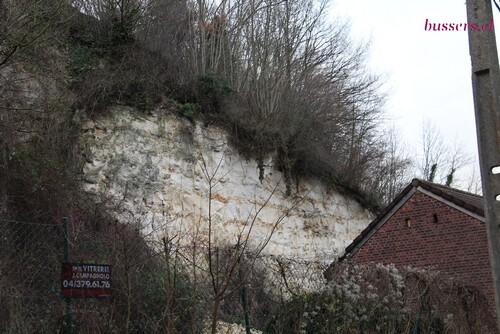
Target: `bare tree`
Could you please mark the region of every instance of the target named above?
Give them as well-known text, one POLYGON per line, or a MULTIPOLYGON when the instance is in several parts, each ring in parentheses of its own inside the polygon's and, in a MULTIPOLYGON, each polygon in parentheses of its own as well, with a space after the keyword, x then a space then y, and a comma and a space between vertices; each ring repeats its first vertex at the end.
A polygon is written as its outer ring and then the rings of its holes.
POLYGON ((192 62, 200 75, 211 71, 228 82, 237 93, 238 99, 225 106, 224 113, 232 123, 239 124, 254 136, 250 150, 259 158, 263 151, 278 150, 281 168, 284 172, 288 195, 292 190, 292 174, 298 171, 324 176, 334 171, 338 178, 348 183, 359 184, 370 175, 363 174, 366 166, 373 161, 374 156, 367 153, 379 143, 374 129, 381 114, 382 97, 378 92, 380 84, 378 78, 367 74, 363 66, 366 46, 353 44, 346 33, 347 26, 340 23, 328 24, 326 20, 327 1, 300 1, 292 0, 274 1, 255 0, 251 1, 228 1, 216 2, 200 1, 194 13, 199 13, 198 24, 192 33, 193 50, 197 50, 192 62), (228 56, 230 67, 226 66, 228 56), (210 43, 218 43, 213 48, 210 43))
POLYGON ((478 160, 477 162, 477 160, 472 164, 472 168, 467 176, 467 181, 465 190, 472 193, 480 195, 482 195, 481 174, 480 176, 478 160))
MULTIPOLYGON (((254 267, 255 263, 270 241, 275 231, 288 215, 307 195, 298 197, 293 201, 292 205, 281 213, 272 224, 266 237, 257 244, 252 245, 252 232, 258 220, 261 211, 266 207, 280 185, 276 184, 263 203, 255 206, 254 212, 248 213, 244 226, 235 237, 234 243, 216 241, 214 237, 215 229, 212 208, 213 199, 216 194, 215 190, 221 179, 218 175, 223 159, 223 157, 212 172, 203 157, 201 167, 208 186, 208 211, 206 219, 208 238, 206 246, 207 250, 206 256, 207 260, 209 279, 212 291, 211 330, 212 334, 217 334, 217 325, 221 303, 228 297, 245 286, 250 269, 254 267)), ((247 317, 247 333, 249 330, 249 321, 247 317)), ((244 296, 241 302, 245 303, 244 296)), ((247 305, 243 305, 244 310, 247 305)))
POLYGON ((376 159, 377 167, 370 169, 371 179, 365 181, 365 185, 373 195, 380 199, 382 204, 387 204, 406 186, 413 176, 411 173, 411 166, 412 162, 410 156, 405 150, 405 145, 395 127, 391 127, 384 135, 380 142, 381 147, 378 149, 380 153, 380 157, 376 159))
POLYGON ((17 1, 5 1, 0 3, 0 69, 8 64, 20 59, 32 59, 45 54, 39 51, 46 46, 57 40, 57 36, 61 31, 57 28, 69 19, 68 10, 68 4, 64 1, 47 1, 37 0, 33 1, 23 0, 17 1))
POLYGON ((437 182, 445 184, 449 187, 453 183, 456 173, 460 169, 471 164, 472 159, 467 153, 463 151, 463 146, 456 141, 452 146, 447 145, 444 141, 443 137, 438 128, 428 120, 425 120, 422 125, 420 162, 418 166, 421 177, 430 182, 437 182))
MULTIPOLYGON (((10 1, 0 1, 0 189, 0 212, 7 214, 9 203, 14 206, 18 201, 12 199, 12 192, 19 192, 21 188, 17 182, 25 183, 24 188, 28 189, 24 195, 31 196, 40 191, 43 176, 55 172, 55 168, 45 169, 48 163, 56 160, 60 149, 68 145, 57 145, 68 129, 68 123, 63 124, 67 119, 66 96, 60 85, 65 75, 63 56, 55 50, 65 36, 64 25, 71 16, 68 5, 65 1, 45 0, 28 0, 10 1), (22 162, 23 158, 31 163, 22 162)), ((28 212, 26 206, 21 212, 28 212)), ((42 211, 47 210, 47 205, 40 205, 45 207, 42 211)), ((34 200, 30 203, 42 203, 34 200)), ((24 198, 18 194, 17 199, 24 198)))
POLYGON ((133 0, 73 0, 72 5, 83 13, 95 17, 102 24, 111 26, 113 24, 121 24, 129 29, 125 33, 133 33, 136 26, 139 21, 148 7, 154 0, 147 1, 133 0))
MULTIPOLYGON (((377 130, 382 114, 383 95, 380 91, 380 80, 366 71, 364 65, 367 46, 353 43, 347 33, 349 27, 341 22, 328 23, 328 0, 283 0, 279 1, 261 0, 200 0, 187 2, 180 0, 74 0, 78 8, 97 17, 113 26, 117 24, 144 46, 163 61, 161 68, 164 74, 184 84, 191 82, 198 100, 208 111, 224 113, 224 121, 235 129, 240 129, 247 143, 245 150, 257 158, 262 172, 262 156, 269 151, 278 151, 279 168, 284 172, 288 195, 292 194, 293 178, 299 174, 311 174, 358 188, 370 179, 377 165, 375 161, 384 155, 381 136, 377 130), (230 100, 223 100, 219 95, 232 93, 230 100), (217 104, 211 108, 205 104, 217 104)), ((151 63, 150 57, 136 57, 151 63)), ((180 99, 186 99, 191 93, 187 92, 180 99)), ((89 80, 91 86, 97 80, 89 80)), ((139 77, 138 82, 146 81, 139 77)))

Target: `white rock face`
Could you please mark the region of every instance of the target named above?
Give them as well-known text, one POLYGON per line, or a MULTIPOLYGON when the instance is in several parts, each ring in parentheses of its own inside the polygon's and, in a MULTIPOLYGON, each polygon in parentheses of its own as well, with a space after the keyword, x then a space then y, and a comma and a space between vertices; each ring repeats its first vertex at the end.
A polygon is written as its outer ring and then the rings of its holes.
POLYGON ((282 174, 274 168, 271 155, 265 161, 265 177, 261 184, 256 160, 243 158, 228 142, 226 131, 214 126, 205 127, 199 123, 193 124, 170 113, 145 117, 134 116, 133 110, 121 107, 113 109, 113 117, 86 124, 83 140, 85 146, 84 189, 96 194, 96 198, 117 205, 115 211, 120 221, 139 222, 144 228, 157 229, 160 225, 170 235, 206 235, 210 203, 214 239, 220 243, 234 244, 239 234, 246 236, 250 232, 250 240, 255 247, 264 245, 267 238, 271 236, 263 252, 272 255, 330 261, 342 253, 345 248, 373 218, 372 214, 353 200, 329 190, 316 180, 301 180, 294 195, 286 197, 282 174))

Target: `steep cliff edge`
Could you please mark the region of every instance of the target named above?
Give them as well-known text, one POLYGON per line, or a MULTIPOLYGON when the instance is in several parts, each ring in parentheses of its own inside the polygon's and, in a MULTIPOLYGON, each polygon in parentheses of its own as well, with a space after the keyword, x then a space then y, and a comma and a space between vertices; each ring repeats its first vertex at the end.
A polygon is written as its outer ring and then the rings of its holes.
POLYGON ((271 233, 275 224, 279 221, 269 242, 263 252, 267 254, 330 261, 341 253, 344 249, 372 219, 373 215, 355 201, 327 188, 317 180, 299 180, 293 196, 285 197, 285 188, 281 172, 274 168, 272 156, 266 157, 264 179, 260 183, 257 161, 243 157, 228 143, 227 132, 216 126, 205 126, 199 122, 192 123, 165 110, 160 110, 149 116, 138 115, 132 108, 115 107, 109 117, 85 123, 82 140, 86 162, 84 168, 84 190, 94 194, 96 199, 111 208, 120 221, 138 224, 143 228, 155 230, 159 225, 170 235, 192 235, 206 230, 210 202, 214 239, 223 243, 235 243, 238 235, 248 233, 251 227, 251 239, 254 246, 261 245, 271 233))

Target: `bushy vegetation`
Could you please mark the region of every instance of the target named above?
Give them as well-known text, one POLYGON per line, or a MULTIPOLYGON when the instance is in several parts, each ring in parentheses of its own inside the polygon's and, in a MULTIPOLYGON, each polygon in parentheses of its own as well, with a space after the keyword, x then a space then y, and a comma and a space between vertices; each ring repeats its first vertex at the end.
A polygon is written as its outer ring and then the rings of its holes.
MULTIPOLYGON (((249 262, 244 260, 239 273, 231 276, 228 282, 228 291, 232 291, 221 303, 219 319, 241 325, 240 330, 246 326, 259 329, 264 333, 460 333, 495 333, 495 320, 483 294, 474 287, 468 286, 437 272, 407 268, 398 269, 391 265, 371 265, 339 264, 328 272, 330 282, 326 284, 315 275, 298 278, 296 270, 281 272, 287 282, 297 279, 314 280, 310 284, 323 287, 307 292, 298 287, 282 286, 292 292, 286 298, 280 291, 278 278, 270 273, 274 259, 269 259, 265 266, 247 266, 249 262)), ((208 272, 186 258, 192 249, 180 248, 173 238, 159 239, 134 230, 133 225, 112 224, 92 233, 76 219, 70 226, 72 259, 77 262, 90 258, 112 265, 113 296, 109 299, 72 299, 74 333, 210 333, 210 320, 213 299, 208 272)), ((57 282, 61 255, 62 232, 53 225, 29 225, 18 221, 0 225, 1 234, 9 237, 9 245, 1 241, 0 245, 17 249, 9 258, 9 265, 0 264, 3 274, 0 281, 1 331, 7 333, 40 332, 48 333, 64 331, 64 303, 51 282, 57 282), (23 277, 18 275, 28 269, 23 277)), ((238 255, 231 247, 218 251, 225 274, 238 255)), ((6 248, 0 248, 0 255, 4 261, 6 248)))
POLYGON ((431 333, 494 333, 496 328, 494 316, 488 308, 485 296, 474 287, 468 286, 436 272, 411 268, 398 269, 391 265, 339 265, 330 273, 331 282, 321 291, 297 296, 278 308, 266 329, 266 333, 431 333))
MULTIPOLYGON (((198 298, 197 289, 181 268, 167 261, 167 254, 160 249, 155 250, 147 236, 139 232, 129 225, 111 223, 107 226, 101 226, 98 233, 95 227, 86 225, 93 222, 83 221, 74 216, 70 220, 70 261, 88 263, 89 259, 112 266, 112 297, 108 299, 72 299, 74 333, 196 333, 202 330, 204 301, 198 298)), ((63 237, 61 226, 57 225, 0 220, 0 231, 4 239, 0 243, 0 269, 2 273, 0 280, 0 333, 52 333, 65 332, 65 303, 59 292, 63 237)), ((106 217, 100 216, 98 222, 102 224, 106 217)))
MULTIPOLYGON (((179 114, 193 121, 216 122, 226 127, 242 153, 257 158, 263 178, 262 161, 267 154, 276 153, 276 165, 285 175, 288 195, 294 194, 293 178, 314 175, 372 207, 393 195, 407 162, 394 154, 380 130, 384 97, 380 90, 380 81, 364 69, 365 47, 351 42, 343 24, 326 22, 326 1, 287 1, 251 0, 247 1, 121 0, 4 0, 0 5, 0 219, 57 225, 62 215, 68 215, 72 224, 72 250, 77 261, 91 258, 113 264, 115 290, 111 301, 78 300, 74 302, 76 328, 82 333, 197 333, 210 320, 224 319, 276 332, 327 332, 333 322, 340 330, 374 330, 384 325, 379 319, 387 316, 391 327, 403 330, 405 324, 416 325, 415 305, 406 313, 395 308, 398 301, 390 299, 382 309, 365 294, 365 299, 354 300, 346 287, 358 277, 355 271, 346 275, 339 291, 335 288, 282 303, 282 296, 273 295, 263 284, 264 270, 258 271, 253 265, 257 257, 243 248, 208 249, 204 261, 211 265, 209 273, 202 271, 190 252, 183 252, 169 240, 148 240, 135 222, 117 222, 106 213, 106 198, 97 203, 82 192, 79 183, 82 160, 79 138, 82 118, 104 117, 112 104, 128 104, 146 114, 165 104, 176 106, 179 114), (269 314, 275 315, 266 328, 269 314)), ((2 273, 0 280, 0 332, 61 332, 63 305, 55 290, 50 300, 45 293, 40 295, 23 281, 2 273), (25 291, 34 291, 32 300, 25 297, 25 291)), ((11 260, 30 258, 44 264, 53 273, 57 273, 60 259, 60 235, 33 234, 23 236, 25 248, 13 253, 11 260)), ((458 326, 438 310, 435 316, 422 316, 422 324, 439 331, 458 326)), ((378 291, 378 298, 390 297, 402 287, 395 286, 378 291)), ((390 283, 401 274, 395 273, 385 277, 390 283)), ((426 312, 435 304, 429 299, 425 304, 426 312)), ((376 268, 374 275, 387 269, 376 268)))
POLYGON ((212 2, 203 0, 192 2, 177 0, 76 0, 69 2, 46 0, 3 1, 1 8, 0 42, 1 182, 1 207, 8 217, 33 221, 42 217, 53 221, 64 208, 84 205, 83 195, 76 191, 80 161, 78 137, 81 115, 104 117, 110 105, 120 103, 134 106, 145 114, 174 100, 180 115, 188 118, 220 123, 231 133, 233 142, 243 153, 257 158, 262 180, 264 176, 263 157, 275 153, 275 166, 284 173, 288 195, 294 192, 294 178, 313 175, 373 208, 396 193, 408 162, 389 149, 378 125, 382 118, 383 95, 380 90, 380 81, 364 69, 365 47, 351 42, 343 24, 326 22, 327 3, 323 1, 289 1, 276 3, 264 0, 212 2))
POLYGON ((144 1, 76 0, 74 4, 80 11, 91 15, 75 14, 70 31, 72 50, 72 89, 77 95, 75 106, 91 114, 104 112, 111 103, 123 103, 135 106, 146 113, 169 98, 178 101, 180 114, 192 120, 202 115, 206 122, 216 122, 226 127, 242 152, 261 160, 266 155, 277 151, 276 166, 284 172, 288 195, 293 192, 293 178, 313 175, 355 197, 372 208, 392 196, 402 180, 398 177, 407 166, 407 161, 394 155, 387 147, 387 140, 378 124, 382 121, 384 96, 380 88, 382 82, 364 68, 366 47, 354 44, 346 33, 346 24, 326 22, 327 2, 313 0, 276 3, 263 0, 214 2, 201 0, 194 2, 159 0, 144 1))

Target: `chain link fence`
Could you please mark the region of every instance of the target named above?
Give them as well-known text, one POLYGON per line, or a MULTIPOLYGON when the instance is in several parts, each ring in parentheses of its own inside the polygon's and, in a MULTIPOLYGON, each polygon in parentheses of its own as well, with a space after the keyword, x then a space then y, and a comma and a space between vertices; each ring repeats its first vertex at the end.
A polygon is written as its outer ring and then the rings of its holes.
MULTIPOLYGON (((140 224, 109 224, 105 226, 94 226, 70 222, 68 226, 69 262, 80 263, 107 264, 112 267, 111 298, 71 298, 72 317, 71 328, 73 333, 205 333, 208 328, 214 297, 212 283, 207 265, 207 249, 195 239, 189 241, 185 235, 181 238, 178 234, 168 235, 166 224, 155 224, 154 228, 145 228, 140 224)), ((65 235, 62 224, 44 224, 5 220, 0 220, 0 334, 35 333, 67 333, 66 304, 61 295, 61 264, 64 258, 64 247, 65 235)), ((217 250, 216 264, 222 271, 241 261, 231 278, 219 277, 227 280, 227 291, 234 291, 222 300, 218 318, 223 321, 243 325, 246 313, 252 327, 264 328, 274 309, 286 299, 297 295, 323 281, 320 277, 324 267, 320 264, 263 256, 254 262, 252 253, 246 254, 239 260, 234 248, 217 250)), ((240 325, 240 331, 231 333, 245 333, 240 325)))
POLYGON ((7 220, 0 220, 0 333, 22 333, 49 332, 48 323, 53 321, 52 316, 62 316, 62 304, 58 294, 60 274, 60 265, 62 257, 63 234, 60 224, 37 224, 33 223, 7 220))
MULTIPOLYGON (((203 308, 202 303, 196 301, 201 294, 197 288, 184 274, 177 250, 171 245, 162 244, 161 231, 164 226, 159 226, 146 235, 142 227, 131 224, 113 224, 105 227, 87 226, 70 222, 68 232, 69 262, 80 263, 109 264, 112 268, 111 298, 71 298, 72 321, 70 326, 73 333, 201 333, 203 308)), ((0 220, 0 334, 37 333, 67 333, 66 303, 61 294, 61 267, 64 257, 64 233, 62 224, 45 224, 7 220, 0 220)))

